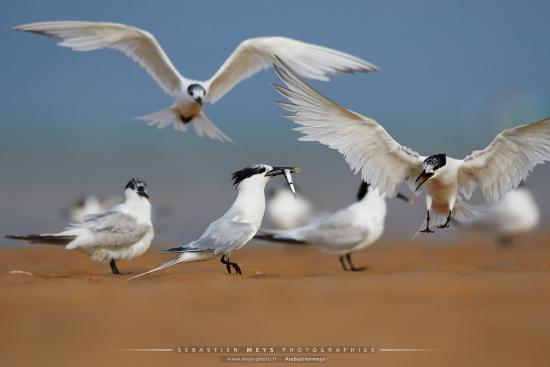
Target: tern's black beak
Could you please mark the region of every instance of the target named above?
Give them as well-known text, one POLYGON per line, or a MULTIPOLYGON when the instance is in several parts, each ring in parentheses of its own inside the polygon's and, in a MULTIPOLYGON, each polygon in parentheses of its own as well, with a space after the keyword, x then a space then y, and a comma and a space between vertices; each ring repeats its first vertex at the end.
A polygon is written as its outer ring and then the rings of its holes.
POLYGON ((291 173, 297 173, 301 172, 301 169, 297 167, 273 167, 273 169, 265 174, 265 176, 275 176, 280 175, 285 173, 285 170, 289 171, 291 173))
POLYGON ((434 175, 434 172, 426 172, 426 170, 424 168, 422 171, 415 181, 417 184, 415 191, 418 191, 420 187, 434 175))
POLYGON ((265 174, 265 176, 271 177, 283 174, 291 191, 296 198, 296 192, 292 178, 291 173, 296 173, 301 172, 301 169, 296 167, 273 167, 273 169, 265 174))
POLYGON ((201 106, 203 106, 203 101, 201 97, 196 97, 198 98, 194 98, 194 101, 200 105, 201 106))
POLYGON ((138 188, 137 193, 139 196, 146 197, 144 198, 150 199, 149 195, 146 189, 142 188, 138 188))

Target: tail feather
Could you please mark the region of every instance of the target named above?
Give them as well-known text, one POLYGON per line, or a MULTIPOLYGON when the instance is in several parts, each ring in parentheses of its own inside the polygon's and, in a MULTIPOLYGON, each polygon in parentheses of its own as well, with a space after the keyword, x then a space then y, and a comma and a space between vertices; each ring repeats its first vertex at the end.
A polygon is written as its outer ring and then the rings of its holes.
POLYGON ((175 129, 184 132, 187 128, 188 125, 181 122, 178 115, 173 109, 173 107, 171 107, 146 115, 134 118, 141 121, 147 122, 147 125, 152 126, 157 125, 158 128, 161 129, 165 128, 172 124, 173 124, 175 129))
MULTIPOLYGON (((170 259, 161 265, 155 268, 145 272, 132 277, 127 280, 130 280, 152 273, 169 267, 176 264, 184 262, 200 261, 210 259, 214 253, 214 250, 204 249, 189 249, 170 259)), ((166 251, 179 249, 181 250, 183 248, 173 248, 175 249, 164 250, 166 251)), ((168 252, 171 253, 176 253, 174 252, 168 252)))
POLYGON ((278 233, 274 231, 273 232, 269 231, 260 231, 255 235, 254 239, 266 241, 298 245, 305 244, 307 243, 305 241, 290 237, 283 235, 285 234, 278 233))
POLYGON ((206 250, 204 249, 195 248, 188 246, 182 246, 178 247, 160 250, 159 253, 164 254, 170 254, 179 253, 179 254, 187 252, 202 252, 206 250))
POLYGON ((474 222, 485 215, 490 214, 490 209, 486 207, 474 205, 469 203, 465 201, 459 201, 456 205, 453 211, 453 218, 458 222, 466 224, 474 222))
POLYGON ((48 235, 32 234, 30 235, 7 235, 6 238, 16 240, 21 240, 28 241, 32 244, 43 244, 62 245, 66 245, 70 242, 74 240, 77 236, 57 235, 48 235))
POLYGON ((214 140, 219 140, 217 141, 223 142, 227 141, 235 145, 237 144, 217 127, 214 123, 210 121, 206 115, 202 112, 199 116, 194 117, 191 123, 194 129, 199 136, 202 137, 205 135, 214 140))
POLYGON ((169 267, 178 263, 181 261, 182 255, 178 255, 170 259, 164 263, 159 266, 155 268, 145 272, 137 275, 130 278, 128 278, 128 280, 132 280, 149 274, 169 267))
POLYGON ((170 107, 147 115, 136 117, 137 120, 146 122, 150 127, 155 125, 160 129, 173 125, 175 130, 182 132, 186 131, 191 124, 195 131, 200 137, 206 136, 217 141, 223 142, 227 141, 233 144, 236 143, 217 127, 214 123, 210 121, 206 115, 202 112, 188 121, 182 122, 181 118, 176 108, 172 106, 170 107))

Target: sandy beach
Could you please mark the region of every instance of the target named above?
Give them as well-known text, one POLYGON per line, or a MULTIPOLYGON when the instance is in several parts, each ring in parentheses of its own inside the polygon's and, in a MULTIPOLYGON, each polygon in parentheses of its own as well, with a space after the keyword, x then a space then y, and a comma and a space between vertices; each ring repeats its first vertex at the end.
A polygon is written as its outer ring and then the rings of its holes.
MULTIPOLYGON (((240 264, 244 272, 242 276, 228 275, 218 261, 182 265, 135 281, 125 281, 130 276, 112 276, 107 265, 92 262, 83 254, 50 247, 25 245, 0 251, 0 326, 0 351, 4 366, 90 366, 113 365, 151 366, 156 365, 221 365, 224 356, 241 356, 247 353, 178 353, 178 347, 203 346, 260 347, 373 346, 373 353, 249 353, 248 357, 269 356, 322 356, 327 361, 320 365, 425 366, 541 366, 550 364, 550 233, 536 235, 507 250, 499 249, 485 237, 470 237, 454 245, 424 245, 420 242, 395 244, 382 243, 355 254, 355 264, 369 266, 367 271, 359 273, 342 272, 336 258, 303 247, 253 246, 235 253, 232 259, 240 264), (152 352, 123 352, 123 348, 154 348, 175 350, 152 352), (403 352, 382 350, 397 348, 436 349, 432 351, 403 352), (27 271, 33 275, 9 274, 13 270, 27 271)), ((152 249, 141 258, 119 264, 120 271, 135 274, 165 260, 152 249)))

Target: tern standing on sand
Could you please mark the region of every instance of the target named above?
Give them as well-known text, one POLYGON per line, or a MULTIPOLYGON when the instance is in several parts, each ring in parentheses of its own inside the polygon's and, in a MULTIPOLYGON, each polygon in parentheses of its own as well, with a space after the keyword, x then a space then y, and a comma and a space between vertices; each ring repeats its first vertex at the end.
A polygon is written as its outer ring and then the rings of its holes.
POLYGON ((211 223, 199 239, 186 245, 161 251, 161 253, 174 254, 178 255, 158 267, 129 279, 133 279, 171 266, 179 263, 209 260, 221 255, 221 263, 225 265, 229 274, 233 268, 238 275, 242 273, 240 266, 236 262, 231 262, 229 258, 232 252, 239 249, 245 245, 254 237, 261 225, 265 209, 265 200, 264 187, 272 177, 279 175, 285 175, 292 191, 295 191, 288 174, 300 171, 296 167, 274 167, 264 164, 259 164, 236 171, 233 175, 233 182, 238 191, 237 198, 227 212, 219 219, 211 223))
POLYGON ((154 236, 154 232, 151 220, 151 206, 145 182, 133 178, 125 187, 125 202, 99 214, 94 214, 86 216, 82 223, 76 223, 72 224, 62 232, 50 234, 39 234, 19 236, 11 235, 6 238, 29 241, 31 243, 62 245, 68 250, 80 250, 89 254, 92 260, 109 262, 113 274, 120 274, 116 264, 116 260, 128 260, 141 255, 147 251, 154 236))
POLYGON ((407 181, 412 190, 417 191, 424 185, 426 189, 427 213, 425 228, 419 232, 431 233, 430 220, 440 228, 447 228, 452 217, 458 221, 469 221, 475 218, 474 209, 459 197, 469 199, 478 185, 486 201, 495 201, 526 178, 537 164, 550 160, 550 117, 537 122, 503 130, 485 149, 473 152, 462 160, 449 157, 445 154, 423 156, 396 142, 381 125, 373 119, 351 111, 321 95, 306 83, 287 63, 280 59, 274 68, 287 87, 274 84, 275 88, 290 102, 279 102, 280 106, 292 113, 288 118, 300 125, 297 129, 305 135, 299 140, 308 141, 317 141, 339 151, 355 173, 361 171, 363 180, 371 183, 383 194, 394 196, 401 185, 407 181))
MULTIPOLYGON (((183 132, 191 124, 199 136, 206 135, 213 139, 221 141, 231 140, 207 118, 203 111, 203 102, 215 103, 237 84, 262 70, 271 67, 275 53, 285 58, 302 77, 328 81, 328 75, 334 74, 377 71, 377 67, 357 57, 335 50, 282 37, 264 37, 248 39, 241 43, 213 76, 208 80, 202 81, 187 79, 179 73, 152 34, 143 30, 123 24, 113 23, 78 21, 48 21, 15 26, 13 30, 29 32, 45 35, 61 40, 59 45, 79 51, 91 51, 103 48, 110 48, 120 50, 139 63, 156 81, 166 93, 176 98, 174 104, 166 109, 140 118, 161 128, 171 125, 176 129, 183 132)), ((197 60, 197 56, 189 55, 190 59, 197 60)))
MULTIPOLYGON (((324 215, 301 227, 285 230, 262 230, 254 237, 258 239, 293 244, 306 244, 326 253, 338 256, 344 271, 361 271, 367 269, 363 267, 355 267, 351 259, 351 253, 369 246, 378 240, 383 233, 387 208, 385 195, 379 193, 377 189, 372 189, 368 183, 362 182, 357 195, 358 201, 346 207, 324 215)), ((398 193, 397 197, 403 200, 409 201, 404 195, 398 193)))

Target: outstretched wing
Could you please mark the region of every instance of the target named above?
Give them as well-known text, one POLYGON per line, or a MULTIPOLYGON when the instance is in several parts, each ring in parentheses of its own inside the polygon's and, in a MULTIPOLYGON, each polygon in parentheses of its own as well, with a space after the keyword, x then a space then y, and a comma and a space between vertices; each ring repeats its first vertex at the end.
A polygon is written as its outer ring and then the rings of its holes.
POLYGON ((237 84, 262 70, 270 67, 275 60, 275 54, 289 63, 298 74, 303 77, 327 81, 330 74, 378 71, 377 67, 359 58, 343 52, 320 46, 282 37, 262 37, 245 40, 241 43, 207 83, 207 100, 213 104, 237 84))
POLYGON ((296 130, 301 132, 305 135, 299 139, 305 141, 317 141, 340 152, 355 173, 361 171, 363 180, 372 184, 388 196, 395 196, 400 185, 418 173, 421 168, 422 159, 419 154, 406 147, 399 144, 391 137, 383 127, 374 120, 349 110, 325 97, 316 91, 298 76, 297 72, 280 59, 274 66, 276 71, 288 88, 275 84, 275 88, 291 102, 277 102, 280 106, 293 113, 286 117, 300 125, 296 130))
POLYGON ((466 198, 470 197, 478 185, 486 201, 496 201, 501 196, 513 188, 517 187, 521 181, 525 179, 536 165, 550 160, 550 117, 533 123, 506 129, 499 133, 485 149, 473 152, 465 158, 459 170, 459 189, 466 198))
POLYGON ((143 30, 127 25, 116 23, 77 21, 49 21, 26 24, 14 27, 13 30, 29 32, 49 36, 61 40, 60 46, 71 48, 78 51, 90 51, 105 48, 111 48, 121 51, 144 67, 163 89, 167 93, 173 96, 180 90, 184 79, 178 72, 152 34, 143 30))

